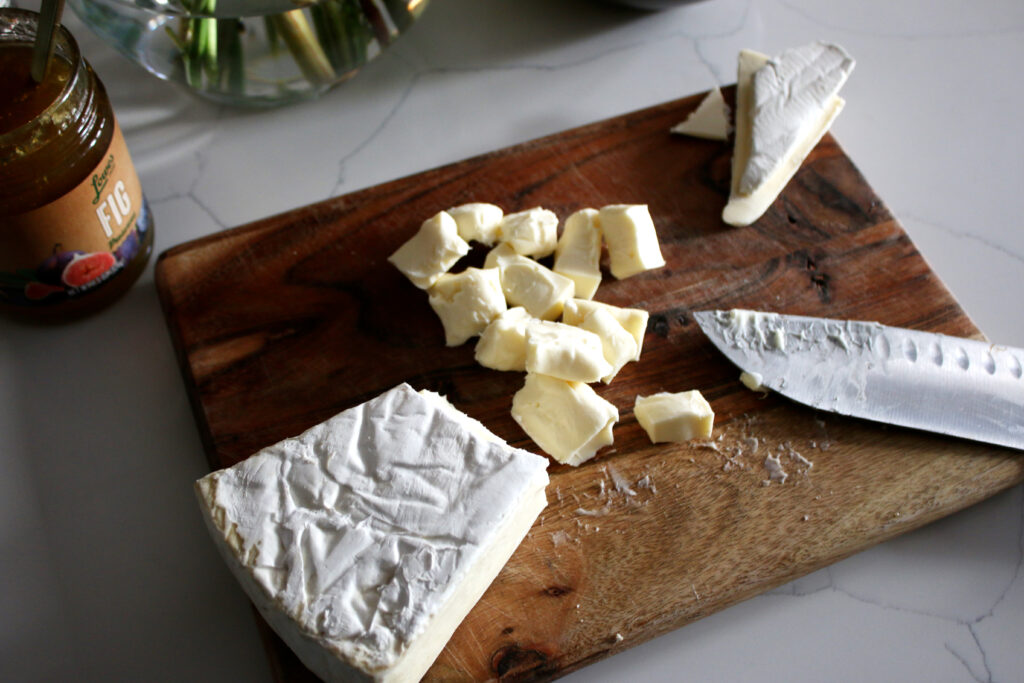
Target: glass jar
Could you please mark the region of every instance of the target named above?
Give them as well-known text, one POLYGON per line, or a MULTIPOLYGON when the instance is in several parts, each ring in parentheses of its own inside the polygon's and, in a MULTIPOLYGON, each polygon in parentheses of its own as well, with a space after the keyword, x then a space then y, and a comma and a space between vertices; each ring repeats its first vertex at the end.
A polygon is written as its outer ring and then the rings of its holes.
POLYGON ((0 311, 27 319, 46 322, 70 319, 99 310, 125 292, 143 271, 151 253, 153 240, 152 216, 104 88, 66 29, 60 26, 56 36, 54 54, 42 83, 35 83, 29 74, 39 14, 18 9, 0 9, 0 311))

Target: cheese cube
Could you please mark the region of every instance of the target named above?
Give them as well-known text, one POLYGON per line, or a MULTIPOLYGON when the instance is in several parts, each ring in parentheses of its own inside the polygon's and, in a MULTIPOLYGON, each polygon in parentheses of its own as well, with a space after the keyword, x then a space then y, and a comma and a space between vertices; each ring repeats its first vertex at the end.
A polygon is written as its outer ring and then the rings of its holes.
POLYGON ((607 311, 632 335, 637 344, 636 353, 633 360, 639 359, 649 318, 649 313, 642 309, 624 308, 601 302, 574 298, 565 302, 563 310, 562 321, 567 324, 579 326, 587 315, 598 308, 607 311))
POLYGON ((447 209, 447 213, 454 219, 460 236, 466 241, 475 241, 490 246, 498 241, 500 224, 504 214, 502 209, 494 204, 486 203, 469 203, 447 209))
POLYGON ((500 224, 500 240, 509 244, 521 255, 540 258, 551 254, 556 249, 558 217, 549 210, 536 207, 521 212, 505 215, 500 224))
POLYGON ((530 373, 536 373, 573 381, 588 382, 598 381, 613 369, 605 359, 600 338, 594 333, 581 328, 555 322, 538 321, 527 326, 525 341, 525 370, 530 373))
POLYGON ((579 328, 592 332, 598 336, 601 342, 604 357, 612 369, 608 373, 601 377, 601 381, 607 384, 611 382, 622 367, 636 356, 637 348, 636 340, 606 309, 597 308, 585 316, 579 328))
POLYGON ((510 446, 435 393, 415 391, 405 383, 365 403, 345 411, 299 435, 272 445, 230 468, 203 477, 195 485, 203 517, 221 555, 260 613, 307 667, 324 681, 419 682, 455 630, 514 552, 546 504, 547 459, 510 446))
POLYGON ((512 263, 523 262, 533 262, 527 257, 520 255, 510 244, 502 242, 488 251, 485 259, 484 268, 503 267, 512 263))
POLYGON ((473 336, 480 334, 492 320, 507 308, 497 268, 481 269, 471 267, 460 273, 442 275, 428 291, 430 305, 438 315, 443 325, 448 346, 458 346, 473 336))
POLYGON ((652 219, 646 205, 623 205, 607 205, 600 210, 599 218, 604 240, 608 248, 611 274, 620 280, 644 271, 665 266, 665 261, 661 253, 657 235, 652 219))
POLYGON ((447 272, 460 258, 469 252, 471 246, 459 236, 455 220, 443 210, 425 221, 416 233, 387 259, 404 274, 417 288, 428 289, 443 274, 447 272))
POLYGON ((499 267, 502 289, 509 305, 522 306, 534 317, 546 320, 554 320, 562 314, 564 303, 574 295, 574 284, 572 280, 556 273, 532 259, 522 257, 518 260, 513 260, 499 267))
POLYGON ((576 298, 591 299, 596 291, 601 281, 600 261, 602 241, 600 225, 598 221, 598 212, 594 209, 583 209, 572 214, 567 218, 563 232, 556 246, 553 268, 555 272, 570 278, 575 282, 575 294, 576 298))
POLYGON ((668 442, 683 442, 697 438, 709 438, 712 433, 714 414, 709 404, 697 390, 677 393, 664 392, 648 396, 638 396, 635 402, 634 413, 638 421, 647 433, 653 443, 668 442))
POLYGON ((618 412, 614 405, 599 396, 589 385, 532 373, 527 375, 524 385, 513 397, 512 416, 532 440, 542 449, 560 463, 576 466, 592 458, 600 448, 613 443, 612 427, 618 419, 618 412))
POLYGON ((522 306, 509 309, 497 316, 483 331, 475 348, 475 360, 483 366, 500 371, 526 371, 526 336, 528 325, 535 320, 522 306))

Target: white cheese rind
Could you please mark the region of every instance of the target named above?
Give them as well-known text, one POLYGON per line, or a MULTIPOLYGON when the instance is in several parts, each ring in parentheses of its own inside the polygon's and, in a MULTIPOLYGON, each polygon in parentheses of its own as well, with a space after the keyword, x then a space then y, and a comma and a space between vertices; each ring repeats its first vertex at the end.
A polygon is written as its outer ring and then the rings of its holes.
POLYGON ((574 298, 566 301, 563 308, 562 321, 567 324, 579 326, 590 312, 599 309, 607 311, 632 335, 638 346, 633 360, 638 360, 641 353, 650 313, 642 309, 620 307, 602 302, 574 298))
POLYGON ((574 212, 566 220, 562 234, 557 243, 552 270, 573 280, 575 284, 574 297, 591 300, 601 281, 600 261, 602 244, 602 235, 597 210, 588 208, 574 212))
POLYGON ((695 110, 691 112, 687 118, 670 129, 672 133, 688 135, 700 138, 714 140, 727 140, 730 131, 729 116, 729 107, 725 102, 720 89, 716 86, 704 97, 695 110))
POLYGON ((646 205, 632 205, 622 204, 602 207, 599 213, 599 218, 604 241, 607 246, 611 273, 619 280, 665 265, 653 220, 646 205))
POLYGON ((612 427, 618 419, 618 412, 614 405, 599 396, 589 385, 579 382, 571 382, 547 376, 529 373, 526 378, 524 385, 513 397, 512 416, 537 445, 560 463, 576 466, 594 457, 599 449, 613 443, 612 427))
POLYGON ((417 233, 392 254, 387 259, 419 289, 428 289, 443 274, 449 271, 458 260, 469 252, 471 246, 460 237, 454 219, 443 210, 422 223, 417 233))
POLYGON ((671 442, 683 442, 698 438, 709 438, 712 433, 714 414, 710 405, 697 390, 675 393, 663 392, 648 396, 637 396, 634 407, 634 415, 647 433, 652 443, 671 442))
POLYGON ((603 354, 611 369, 600 379, 604 383, 610 383, 625 364, 635 358, 637 351, 637 344, 635 339, 611 313, 602 308, 597 308, 586 315, 579 327, 597 335, 601 342, 603 354))
POLYGON ((539 258, 550 255, 556 249, 558 218, 551 210, 535 207, 527 210, 505 215, 500 224, 499 232, 501 241, 510 245, 521 255, 539 258))
POLYGON ((854 61, 841 47, 823 43, 812 44, 786 51, 772 59, 751 50, 740 51, 738 66, 736 126, 730 199, 723 212, 723 221, 734 226, 749 225, 763 214, 797 171, 804 160, 828 129, 845 104, 837 93, 854 67, 854 61))
POLYGON ((201 508, 216 544, 257 607, 306 665, 325 680, 418 681, 529 529, 545 503, 546 460, 508 445, 437 396, 401 385, 371 401, 344 412, 294 438, 273 445, 233 467, 210 474, 195 484, 201 508))
POLYGON ((498 241, 500 233, 500 224, 504 214, 503 210, 495 204, 477 202, 460 205, 445 210, 455 221, 459 235, 467 242, 475 241, 488 246, 494 245, 498 241))
POLYGON ((600 337, 592 332, 585 329, 556 322, 537 321, 526 327, 525 348, 525 368, 528 373, 536 373, 571 381, 586 382, 598 381, 612 371, 612 367, 605 358, 600 337))
POLYGON ((458 346, 482 332, 492 320, 507 309, 498 268, 482 269, 470 267, 459 273, 448 273, 441 276, 428 291, 430 305, 441 320, 445 332, 446 346, 458 346))

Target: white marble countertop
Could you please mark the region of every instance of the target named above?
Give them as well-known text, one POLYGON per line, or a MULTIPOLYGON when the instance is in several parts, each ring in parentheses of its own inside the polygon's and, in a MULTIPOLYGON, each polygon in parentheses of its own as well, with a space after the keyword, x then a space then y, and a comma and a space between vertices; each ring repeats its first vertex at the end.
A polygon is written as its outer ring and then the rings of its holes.
MULTIPOLYGON (((1024 5, 1016 0, 863 0, 715 0, 660 13, 643 13, 581 0, 434 0, 419 25, 358 77, 315 102, 271 111, 233 111, 193 99, 121 58, 70 17, 67 22, 110 91, 155 215, 157 251, 219 230, 411 173, 734 81, 736 52, 746 46, 770 53, 817 38, 839 42, 858 58, 858 67, 843 91, 848 104, 832 131, 978 326, 997 342, 1024 347, 1024 324, 1019 297, 1024 284, 1024 141, 1019 122, 1024 103, 1019 67, 1024 61, 1024 5)), ((0 322, 0 681, 268 681, 270 676, 246 599, 220 562, 203 528, 190 485, 207 467, 155 293, 151 264, 140 282, 116 306, 86 321, 47 331, 0 322)), ((974 507, 568 676, 571 681, 766 681, 1024 681, 1024 491, 1018 486, 974 507)))

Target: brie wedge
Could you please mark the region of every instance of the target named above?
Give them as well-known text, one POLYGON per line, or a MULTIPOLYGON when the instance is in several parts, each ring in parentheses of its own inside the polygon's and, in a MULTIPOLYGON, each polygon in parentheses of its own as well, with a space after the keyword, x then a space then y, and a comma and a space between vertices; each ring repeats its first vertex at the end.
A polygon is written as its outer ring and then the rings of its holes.
POLYGON ((670 129, 672 133, 688 135, 701 138, 715 140, 727 140, 730 131, 729 116, 729 109, 719 88, 715 87, 708 93, 695 110, 691 112, 687 118, 670 129))
POLYGON ((738 65, 736 127, 732 166, 732 181, 729 201, 723 212, 723 222, 735 226, 749 225, 763 214, 797 171, 803 161, 829 128, 846 103, 837 94, 854 67, 855 61, 839 46, 819 42, 788 50, 773 58, 748 50, 740 51, 738 65))
POLYGON ((212 473, 195 483, 204 519, 221 554, 259 611, 308 668, 325 681, 417 682, 514 551, 546 504, 547 459, 510 446, 433 392, 417 392, 404 383, 363 404, 343 412, 297 436, 272 445, 232 467, 212 473))

